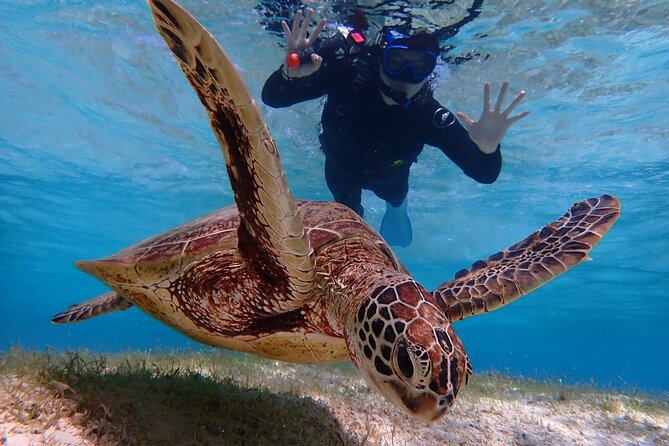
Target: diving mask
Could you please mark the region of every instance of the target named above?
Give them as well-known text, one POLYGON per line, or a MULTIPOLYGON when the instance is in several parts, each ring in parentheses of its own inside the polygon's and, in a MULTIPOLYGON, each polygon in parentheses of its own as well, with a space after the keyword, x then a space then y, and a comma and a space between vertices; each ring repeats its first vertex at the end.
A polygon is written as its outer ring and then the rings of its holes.
POLYGON ((432 72, 436 66, 438 54, 438 43, 432 36, 424 33, 409 36, 394 30, 389 30, 386 34, 381 59, 383 71, 389 79, 413 84, 417 84, 425 80, 432 72))

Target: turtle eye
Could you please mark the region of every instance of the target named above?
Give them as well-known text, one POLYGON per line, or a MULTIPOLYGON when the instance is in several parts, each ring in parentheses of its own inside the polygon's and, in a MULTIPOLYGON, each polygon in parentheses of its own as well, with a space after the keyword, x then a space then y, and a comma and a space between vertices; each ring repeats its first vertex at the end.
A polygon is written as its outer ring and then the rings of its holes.
POLYGON ((398 346, 396 360, 399 371, 403 374, 405 378, 410 379, 414 376, 414 368, 412 360, 408 351, 404 343, 400 343, 398 346))

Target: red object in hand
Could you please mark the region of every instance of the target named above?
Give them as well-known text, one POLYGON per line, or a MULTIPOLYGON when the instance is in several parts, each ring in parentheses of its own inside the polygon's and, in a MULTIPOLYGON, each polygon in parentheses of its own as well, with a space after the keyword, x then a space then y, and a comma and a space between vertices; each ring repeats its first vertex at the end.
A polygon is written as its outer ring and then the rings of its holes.
POLYGON ((299 55, 295 53, 292 53, 287 56, 286 61, 287 66, 294 69, 299 68, 300 64, 300 60, 299 55))

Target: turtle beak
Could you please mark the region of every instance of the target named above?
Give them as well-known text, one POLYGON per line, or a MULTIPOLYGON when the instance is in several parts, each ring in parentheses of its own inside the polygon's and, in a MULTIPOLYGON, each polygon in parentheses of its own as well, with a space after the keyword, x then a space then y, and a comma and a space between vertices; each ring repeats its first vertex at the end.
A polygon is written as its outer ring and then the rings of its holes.
POLYGON ((449 405, 442 401, 443 397, 437 397, 433 392, 418 391, 414 388, 409 386, 404 382, 396 378, 382 378, 373 373, 369 374, 363 374, 367 381, 397 407, 408 415, 421 422, 429 424, 434 423, 447 413, 449 405))
POLYGON ((405 384, 394 381, 390 381, 390 387, 397 397, 398 406, 402 408, 408 414, 419 421, 430 424, 436 421, 446 414, 448 407, 446 404, 440 405, 437 397, 431 392, 416 392, 408 388, 405 384))

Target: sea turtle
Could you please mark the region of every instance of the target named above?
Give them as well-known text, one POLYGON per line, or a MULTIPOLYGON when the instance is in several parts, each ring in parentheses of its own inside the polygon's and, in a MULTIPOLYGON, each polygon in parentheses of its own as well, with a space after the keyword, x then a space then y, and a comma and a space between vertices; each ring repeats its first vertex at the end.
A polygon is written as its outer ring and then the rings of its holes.
POLYGON ((273 138, 234 64, 210 34, 180 6, 170 0, 148 0, 155 24, 205 107, 224 156, 236 204, 153 237, 100 260, 78 262, 76 266, 106 283, 114 290, 68 309, 52 318, 54 323, 73 322, 135 306, 200 343, 286 361, 305 363, 328 363, 351 360, 369 383, 405 412, 421 421, 433 422, 445 414, 471 373, 470 362, 451 322, 499 308, 530 292, 584 260, 619 216, 620 202, 610 194, 576 203, 565 215, 516 244, 463 271, 431 292, 416 282, 380 236, 353 211, 337 203, 296 200, 292 198, 273 138))

